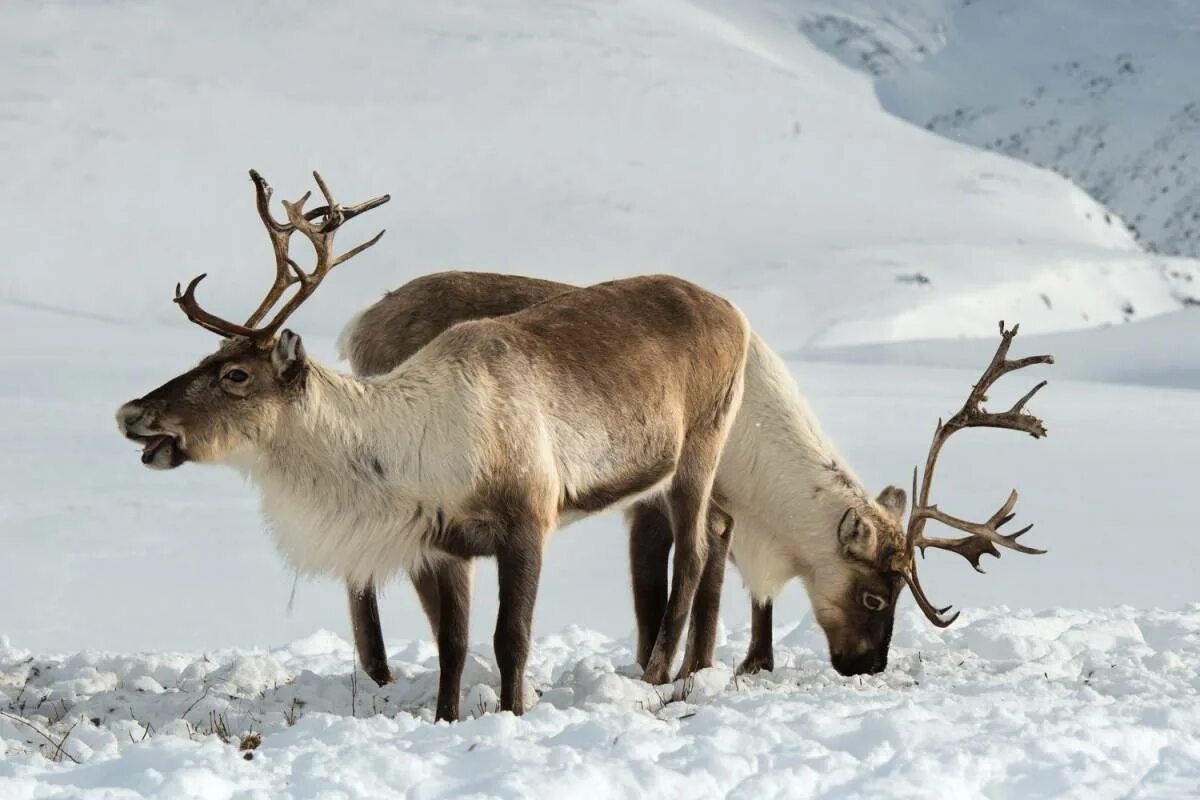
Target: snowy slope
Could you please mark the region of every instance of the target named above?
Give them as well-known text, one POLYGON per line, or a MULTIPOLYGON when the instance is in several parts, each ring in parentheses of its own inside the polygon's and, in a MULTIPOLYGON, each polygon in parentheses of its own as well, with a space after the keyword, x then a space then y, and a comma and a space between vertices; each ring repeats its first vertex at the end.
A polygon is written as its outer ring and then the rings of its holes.
POLYGON ((169 299, 174 282, 208 270, 202 296, 218 313, 249 313, 263 287, 270 254, 253 211, 246 169, 256 166, 286 198, 310 188, 308 170, 317 166, 347 202, 389 190, 394 199, 342 235, 347 242, 386 226, 386 241, 322 288, 322 299, 296 317, 303 331, 331 334, 358 308, 409 277, 452 265, 584 281, 654 270, 679 273, 728 294, 745 308, 762 332, 789 347, 989 332, 992 318, 1021 318, 1031 331, 1083 327, 1178 308, 1182 281, 1197 265, 1144 256, 1122 224, 1077 188, 1049 172, 930 135, 883 111, 867 76, 837 63, 795 30, 795 21, 768 2, 689 3, 683 0, 493 4, 476 0, 452 4, 358 3, 352 13, 320 5, 206 4, 185 8, 134 3, 28 4, 7 8, 0 36, 7 80, 0 82, 0 148, 11 154, 0 205, 8 236, 0 298, 181 326, 169 299))
POLYGON ((879 77, 877 90, 885 109, 937 133, 1053 169, 1067 176, 1131 224, 1145 244, 1164 253, 1200 255, 1200 166, 1194 157, 1200 144, 1200 89, 1196 82, 1196 44, 1200 31, 1200 5, 1186 0, 1146 3, 1129 0, 1056 0, 1052 2, 941 0, 857 0, 851 3, 796 3, 801 27, 842 59, 879 77))
MULTIPOLYGON (((1026 350, 1056 354, 1054 378, 1181 388, 1200 390, 1200 314, 1192 310, 1163 315, 1138 324, 1110 326, 1098 329, 1021 337, 1021 344, 1026 350)), ((987 362, 995 343, 987 339, 909 341, 798 350, 790 355, 802 360, 866 364, 899 364, 972 368, 987 362)))

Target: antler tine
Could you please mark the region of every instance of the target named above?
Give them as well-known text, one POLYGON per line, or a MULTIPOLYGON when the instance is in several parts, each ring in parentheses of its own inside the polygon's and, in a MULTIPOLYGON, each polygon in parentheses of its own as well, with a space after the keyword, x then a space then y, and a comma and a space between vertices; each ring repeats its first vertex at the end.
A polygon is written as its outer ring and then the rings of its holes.
POLYGON ((249 174, 255 187, 257 210, 270 238, 276 264, 276 278, 257 308, 248 318, 245 325, 251 327, 259 323, 264 315, 276 304, 286 289, 298 280, 296 276, 299 270, 295 263, 289 256, 289 247, 290 237, 296 230, 294 225, 277 221, 270 212, 269 204, 273 191, 267 181, 255 170, 251 169, 249 174))
POLYGON ((195 288, 206 275, 201 275, 191 281, 185 291, 177 283, 175 299, 190 320, 206 329, 224 336, 244 336, 262 341, 270 341, 289 316, 309 297, 332 268, 352 258, 379 241, 383 231, 345 254, 334 258, 332 251, 333 234, 345 221, 390 201, 390 195, 383 195, 348 208, 341 207, 334 199, 327 185, 318 173, 313 173, 327 205, 305 212, 304 206, 312 194, 308 191, 294 203, 282 202, 289 221, 285 223, 273 218, 269 205, 274 190, 256 170, 250 170, 250 177, 255 187, 256 207, 271 240, 276 264, 276 277, 263 299, 244 324, 239 325, 206 312, 195 299, 195 288), (298 230, 304 234, 316 250, 316 263, 311 272, 304 272, 288 254, 290 237, 298 230), (266 326, 255 327, 292 284, 299 284, 297 291, 266 326))
POLYGON ((269 230, 291 233, 294 229, 291 225, 275 220, 269 209, 269 202, 273 194, 273 189, 265 179, 256 170, 252 169, 248 173, 255 186, 256 196, 256 207, 263 222, 269 230))
POLYGON ((1000 557, 997 546, 1028 554, 1042 554, 1046 551, 1022 545, 1017 540, 1031 529, 1029 525, 1011 534, 1001 534, 998 529, 1010 521, 1019 495, 1013 489, 1003 505, 984 523, 976 523, 946 514, 929 502, 933 475, 940 452, 948 438, 956 432, 968 427, 987 427, 1022 431, 1036 438, 1047 435, 1043 421, 1025 411, 1025 406, 1047 383, 1042 380, 1004 412, 989 412, 983 408, 987 391, 1004 374, 1036 364, 1051 364, 1055 361, 1049 354, 1008 360, 1008 352, 1020 325, 1006 329, 1002 320, 999 325, 1001 341, 989 364, 973 387, 961 409, 943 423, 939 420, 929 449, 920 483, 917 479, 917 467, 913 473, 913 506, 909 520, 904 552, 900 557, 898 567, 926 616, 939 628, 951 623, 957 615, 947 620, 941 616, 947 609, 937 610, 925 596, 917 578, 915 551, 919 548, 922 554, 930 547, 952 551, 966 558, 976 571, 981 572, 980 559, 985 554, 1000 557), (923 535, 925 523, 932 519, 970 535, 959 539, 930 538, 923 535))
POLYGON ((314 171, 313 175, 327 205, 305 214, 303 207, 311 193, 307 193, 294 203, 283 202, 292 228, 303 234, 313 247, 317 260, 310 272, 305 272, 291 262, 294 275, 290 282, 299 282, 301 286, 264 329, 273 336, 286 320, 316 289, 329 271, 377 243, 384 234, 382 230, 370 239, 338 257, 334 257, 332 251, 335 233, 345 221, 388 202, 391 195, 383 195, 346 209, 336 202, 328 186, 318 172, 314 171))
POLYGON ((212 332, 227 338, 235 335, 250 336, 254 334, 253 329, 227 321, 204 310, 195 299, 195 290, 198 285, 208 274, 204 273, 194 278, 182 293, 179 282, 176 286, 174 302, 180 306, 189 320, 212 332))
POLYGON ((952 606, 947 606, 939 608, 933 605, 926 596, 918 580, 915 565, 902 573, 904 579, 918 605, 929 621, 937 627, 944 628, 952 624, 958 617, 960 612, 956 612, 948 618, 942 615, 951 610, 952 606))
POLYGON ((922 554, 929 547, 957 552, 969 561, 977 572, 984 573, 978 562, 983 554, 1001 557, 995 545, 1027 554, 1043 554, 1048 551, 1022 545, 1016 540, 1033 528, 1032 523, 1011 534, 1001 534, 998 529, 1012 520, 1015 515, 1012 511, 1018 496, 1016 490, 1012 490, 1004 505, 984 523, 974 523, 942 512, 936 505, 914 511, 928 519, 932 519, 950 527, 969 533, 969 537, 957 539, 948 539, 920 536, 914 541, 914 546, 921 549, 922 554))

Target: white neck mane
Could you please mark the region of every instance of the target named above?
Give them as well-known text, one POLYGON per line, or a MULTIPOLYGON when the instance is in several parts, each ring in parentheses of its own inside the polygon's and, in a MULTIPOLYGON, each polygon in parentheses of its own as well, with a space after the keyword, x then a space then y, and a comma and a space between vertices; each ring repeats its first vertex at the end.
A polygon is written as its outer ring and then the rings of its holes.
POLYGON ((410 362, 387 376, 363 380, 346 376, 310 361, 303 397, 283 410, 270 440, 234 461, 261 490, 262 508, 270 530, 285 557, 302 572, 333 574, 360 585, 370 580, 383 581, 397 572, 418 570, 432 555, 423 543, 432 526, 441 526, 459 507, 472 486, 470 432, 459 423, 461 404, 445 402, 447 391, 432 391, 448 374, 422 361, 410 362))
POLYGON ((785 363, 757 336, 752 336, 746 370, 746 388, 744 400, 725 448, 718 476, 718 489, 736 520, 732 547, 734 558, 755 597, 774 596, 791 577, 807 575, 838 555, 837 526, 847 508, 861 509, 874 504, 864 486, 820 427, 807 400, 803 397, 785 363))

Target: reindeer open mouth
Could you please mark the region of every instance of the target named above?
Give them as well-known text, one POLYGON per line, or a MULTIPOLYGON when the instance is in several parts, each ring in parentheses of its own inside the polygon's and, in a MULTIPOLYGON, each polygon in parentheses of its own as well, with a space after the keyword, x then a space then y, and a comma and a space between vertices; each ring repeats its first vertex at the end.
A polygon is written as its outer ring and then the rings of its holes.
POLYGON ((124 404, 117 412, 117 424, 122 434, 128 439, 142 446, 141 460, 144 465, 156 469, 172 469, 189 460, 181 434, 162 429, 157 421, 158 415, 154 409, 150 408, 144 398, 124 404))
POLYGON ((158 454, 164 447, 168 447, 177 452, 182 452, 178 445, 179 441, 177 437, 165 434, 161 434, 146 438, 143 449, 141 459, 144 464, 149 464, 155 461, 158 454))
POLYGON ((154 469, 172 469, 190 460, 183 445, 182 439, 179 435, 168 433, 146 432, 127 430, 125 434, 126 438, 142 446, 141 460, 144 465, 154 469))

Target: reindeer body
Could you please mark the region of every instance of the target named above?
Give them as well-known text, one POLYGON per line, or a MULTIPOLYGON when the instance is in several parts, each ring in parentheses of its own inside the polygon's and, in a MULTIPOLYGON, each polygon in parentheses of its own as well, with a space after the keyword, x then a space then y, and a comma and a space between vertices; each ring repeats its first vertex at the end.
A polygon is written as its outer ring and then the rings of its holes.
MULTIPOLYGON (((729 543, 730 553, 758 609, 766 609, 793 578, 806 578, 815 606, 821 596, 836 594, 853 575, 841 559, 837 530, 839 518, 849 506, 878 514, 873 501, 822 431, 787 367, 759 337, 751 333, 746 363, 744 396, 723 451, 713 490, 721 505, 736 520, 737 532, 729 543), (818 583, 807 579, 818 574, 826 579, 818 583)), ((486 273, 444 272, 416 278, 352 318, 339 338, 339 349, 357 375, 385 374, 410 358, 421 360, 426 342, 463 321, 507 315, 575 290, 574 286, 531 278, 486 273)), ((667 515, 648 503, 631 511, 634 588, 639 627, 639 661, 644 665, 657 634, 665 596, 667 558, 672 537, 667 515)), ((386 663, 372 588, 350 587, 356 637, 363 662, 374 665, 373 676, 386 681, 386 663)), ((693 630, 706 640, 685 662, 684 671, 712 664, 716 620, 693 616, 693 630)), ((413 573, 425 612, 437 614, 436 584, 413 573)), ((747 666, 770 666, 770 639, 756 641, 747 666)))
POLYGON ((515 317, 468 321, 448 329, 389 374, 361 379, 346 377, 311 362, 302 401, 283 410, 286 416, 270 443, 232 458, 261 488, 265 515, 284 554, 303 571, 336 575, 356 586, 388 580, 398 573, 418 573, 447 556, 494 554, 498 545, 490 539, 510 523, 516 501, 548 528, 662 491, 670 481, 691 431, 716 427, 740 397, 744 322, 731 306, 674 280, 650 277, 594 288, 573 296, 565 311, 554 304, 531 308, 515 317), (718 313, 706 315, 689 312, 697 299, 718 313), (634 318, 610 313, 618 304, 634 318))

